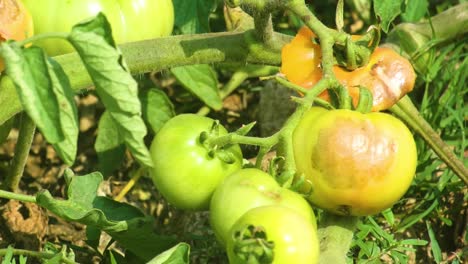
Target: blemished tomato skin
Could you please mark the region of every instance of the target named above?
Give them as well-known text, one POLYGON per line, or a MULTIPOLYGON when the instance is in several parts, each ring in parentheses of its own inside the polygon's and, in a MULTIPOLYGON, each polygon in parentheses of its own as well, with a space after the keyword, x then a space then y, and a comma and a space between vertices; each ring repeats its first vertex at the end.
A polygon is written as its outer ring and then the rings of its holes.
POLYGON ((313 264, 318 263, 319 253, 319 243, 316 228, 311 222, 296 211, 286 207, 277 205, 275 206, 263 206, 252 209, 248 211, 237 220, 230 231, 230 236, 227 243, 227 251, 230 264, 242 264, 247 263, 236 254, 235 247, 236 242, 234 238, 236 233, 251 225, 262 228, 266 234, 266 240, 274 243, 273 252, 273 264, 279 264, 302 263, 313 264))
POLYGON ((217 187, 213 195, 210 206, 210 223, 213 230, 220 243, 225 245, 229 235, 229 231, 237 219, 250 209, 261 206, 270 205, 281 205, 293 209, 307 219, 316 227, 316 221, 314 213, 308 202, 299 194, 290 190, 280 187, 274 178, 265 172, 258 169, 250 168, 246 168, 238 171, 226 177, 224 181, 217 187))
MULTIPOLYGON (((216 156, 210 156, 208 150, 204 147, 200 141, 200 134, 204 131, 210 131, 213 124, 214 120, 210 118, 193 114, 181 114, 169 120, 161 129, 154 138, 150 148, 150 152, 155 167, 151 169, 151 176, 156 187, 166 200, 171 204, 180 209, 193 210, 204 210, 208 209, 211 197, 217 185, 228 175, 242 168, 242 153, 238 144, 232 144, 224 150, 231 152, 234 159, 234 163, 228 163, 220 159, 216 156)), ((219 136, 227 134, 226 128, 219 126, 219 136)))
POLYGON ((398 119, 388 114, 377 112, 365 114, 349 110, 327 110, 317 107, 313 107, 304 116, 294 132, 293 137, 294 154, 298 175, 304 174, 306 182, 302 187, 302 192, 308 195, 308 200, 313 204, 323 209, 339 214, 361 216, 376 214, 390 207, 404 195, 413 180, 417 164, 417 152, 415 143, 412 135, 408 128, 398 119))
MULTIPOLYGON (((25 4, 32 14, 33 19, 37 21, 34 26, 35 34, 54 32, 70 32, 73 25, 79 22, 94 16, 100 12, 104 12, 112 27, 113 36, 117 44, 166 36, 171 35, 174 23, 174 13, 172 0, 66 0, 47 0, 43 1, 33 0, 24 0, 25 4)), ((44 48, 49 55, 53 56, 68 53, 74 51, 71 45, 64 40, 60 39, 47 39, 36 42, 36 44, 44 48)))

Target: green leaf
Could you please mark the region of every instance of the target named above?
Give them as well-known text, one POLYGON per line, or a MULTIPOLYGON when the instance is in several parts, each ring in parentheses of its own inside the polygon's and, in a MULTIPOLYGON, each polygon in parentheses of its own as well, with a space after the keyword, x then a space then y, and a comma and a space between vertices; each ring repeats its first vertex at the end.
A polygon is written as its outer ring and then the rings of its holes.
POLYGON ((235 131, 234 133, 236 133, 236 134, 244 136, 248 134, 253 127, 255 126, 256 122, 254 122, 256 121, 252 122, 246 125, 244 125, 235 131))
POLYGON ((209 15, 216 8, 217 0, 173 0, 173 2, 175 13, 175 27, 178 28, 181 33, 184 34, 205 33, 210 31, 209 24, 209 15))
POLYGON ((81 223, 96 231, 96 228, 107 233, 124 247, 146 261, 174 245, 175 240, 171 237, 156 234, 154 228, 154 218, 143 214, 139 209, 128 204, 118 202, 106 197, 96 195, 97 190, 103 178, 99 172, 95 172, 90 174, 81 176, 73 176, 67 190, 68 200, 54 199, 47 190, 40 192, 36 195, 37 204, 47 209, 56 215, 66 220, 81 223))
POLYGON ((153 166, 148 149, 145 145, 143 139, 147 132, 143 119, 141 117, 141 106, 138 96, 138 89, 137 84, 128 71, 123 58, 112 38, 110 25, 104 15, 100 13, 94 19, 74 26, 69 36, 69 40, 77 51, 83 61, 88 72, 96 87, 97 93, 108 111, 118 127, 119 133, 123 138, 127 146, 138 161, 144 165, 149 167, 153 166))
POLYGON ((1 125, 0 126, 0 144, 2 144, 7 139, 12 128, 13 127, 15 118, 13 117, 9 119, 6 122, 1 125))
POLYGON ((160 254, 148 262, 147 264, 187 264, 189 263, 189 259, 190 247, 188 244, 184 243, 180 243, 160 254))
POLYGON ((197 65, 193 65, 176 67, 171 69, 171 71, 179 82, 188 90, 210 107, 215 110, 220 110, 222 107, 222 100, 219 94, 216 72, 209 65, 201 64, 197 65))
POLYGON ((60 119, 60 107, 56 95, 51 87, 53 85, 49 75, 45 53, 39 47, 33 46, 24 50, 10 42, 2 42, 0 46, 1 55, 4 59, 7 66, 5 71, 15 85, 20 100, 23 107, 27 113, 39 128, 48 142, 53 144, 58 142, 64 140, 64 134, 62 133, 60 119))
POLYGON ((66 164, 71 165, 74 163, 76 157, 79 131, 78 118, 78 113, 74 98, 74 93, 67 76, 60 65, 56 61, 51 58, 49 58, 47 63, 52 84, 52 88, 57 98, 60 108, 60 112, 59 112, 61 127, 65 139, 53 145, 58 154, 66 164))
POLYGON ((426 221, 426 224, 430 240, 430 244, 433 257, 436 263, 440 263, 442 260, 442 253, 439 244, 437 240, 434 232, 429 221, 426 221))
POLYGON ((43 251, 49 253, 54 254, 54 256, 48 259, 42 259, 41 263, 48 264, 60 264, 64 263, 64 259, 66 259, 70 261, 71 262, 75 262, 75 254, 73 250, 68 248, 64 245, 60 248, 56 247, 53 243, 47 242, 45 243, 43 251))
POLYGON ((406 5, 405 10, 401 15, 402 20, 405 22, 418 22, 427 13, 429 4, 427 0, 406 0, 406 5))
POLYGON ((406 240, 402 240, 401 239, 400 244, 407 245, 424 246, 428 244, 428 241, 419 239, 404 239, 406 240))
POLYGON ((139 96, 140 100, 142 104, 143 115, 143 119, 147 122, 154 133, 157 133, 168 120, 175 116, 175 112, 174 107, 172 103, 168 97, 164 92, 157 88, 148 89, 142 90, 139 96))
POLYGON ((1 263, 2 264, 10 264, 14 262, 13 256, 13 252, 14 248, 10 245, 9 245, 1 263))
POLYGON ((96 137, 95 149, 98 157, 99 163, 99 168, 101 172, 105 175, 109 175, 115 170, 120 167, 124 159, 125 151, 124 139, 119 134, 118 126, 107 110, 102 115, 99 121, 97 139, 96 137))
POLYGON ((387 209, 382 212, 382 214, 388 223, 392 226, 395 224, 395 218, 393 213, 391 209, 391 208, 387 209))
POLYGON ((370 113, 373 105, 373 97, 372 93, 368 88, 361 86, 359 86, 359 98, 358 103, 356 107, 356 111, 358 111, 362 113, 370 113))
POLYGON ((225 163, 229 164, 233 164, 236 160, 236 158, 234 154, 231 151, 223 149, 218 149, 220 150, 215 150, 215 154, 217 158, 218 158, 225 163))
POLYGON ((382 30, 386 33, 388 33, 389 28, 390 24, 401 12, 401 7, 404 0, 373 0, 374 7, 374 11, 376 15, 379 19, 381 23, 382 27, 382 30))

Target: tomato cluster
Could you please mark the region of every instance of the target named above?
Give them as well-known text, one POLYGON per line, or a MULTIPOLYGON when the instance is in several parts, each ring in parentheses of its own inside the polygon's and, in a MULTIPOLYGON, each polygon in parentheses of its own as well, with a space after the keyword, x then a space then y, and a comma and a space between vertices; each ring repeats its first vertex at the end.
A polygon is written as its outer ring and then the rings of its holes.
MULTIPOLYGON (((335 214, 359 216, 376 214, 390 207, 402 197, 411 184, 417 165, 416 147, 412 134, 400 120, 388 114, 377 112, 365 113, 345 109, 331 110, 314 107, 305 112, 293 132, 291 141, 296 170, 292 184, 300 189, 300 193, 284 188, 269 174, 257 168, 242 168, 243 158, 238 144, 229 143, 218 146, 213 138, 229 139, 227 130, 212 119, 192 114, 179 115, 168 121, 156 135, 150 147, 153 161, 152 178, 160 193, 175 207, 188 210, 209 210, 211 226, 218 240, 226 249, 230 263, 317 263, 319 252, 316 221, 311 204, 335 214)), ((359 95, 354 92, 360 86, 366 86, 373 94, 373 111, 388 108, 400 98, 407 88, 411 90, 414 83, 414 73, 409 63, 389 50, 379 48, 373 52, 367 65, 349 72, 337 66, 333 68, 339 80, 344 84, 356 101, 359 95)), ((290 81, 311 88, 322 77, 320 47, 312 41, 313 32, 302 28, 295 39, 283 49, 283 60, 282 71, 290 81)), ((281 156, 281 147, 278 151, 281 156)))
POLYGON ((227 134, 225 128, 218 124, 213 119, 193 114, 181 114, 168 121, 156 135, 151 145, 151 153, 154 164, 151 175, 156 187, 169 203, 180 209, 193 210, 210 210, 210 223, 220 243, 225 246, 231 263, 245 263, 245 258, 263 259, 270 256, 269 251, 259 253, 251 248, 262 248, 263 243, 269 243, 274 254, 274 263, 316 263, 318 259, 318 240, 316 232, 316 221, 314 213, 310 205, 300 194, 281 187, 272 176, 258 169, 249 168, 242 169, 242 154, 238 144, 234 144, 218 147, 205 143, 210 135, 222 136, 227 134), (250 228, 261 231, 262 239, 249 236, 244 233, 250 228), (242 246, 246 243, 250 245, 249 250, 242 246))
MULTIPOLYGON (((96 15, 99 12, 103 12, 111 24, 113 32, 113 36, 117 43, 123 43, 148 39, 170 35, 172 31, 174 22, 174 13, 172 0, 72 0, 65 1, 59 0, 48 0, 44 1, 30 0, 23 0, 24 4, 29 10, 35 22, 34 29, 36 34, 52 32, 70 32, 72 26, 81 21, 96 15)), ((46 39, 38 42, 37 44, 45 49, 48 54, 52 56, 68 53, 74 51, 69 43, 64 40, 58 39, 46 39)))
MULTIPOLYGON (((347 89, 353 100, 355 107, 359 99, 359 86, 364 87, 370 90, 373 96, 373 104, 372 111, 378 111, 388 109, 393 105, 402 97, 413 89, 416 76, 413 68, 409 61, 391 49, 389 48, 378 47, 371 55, 367 64, 352 71, 349 71, 337 65, 332 68, 337 78, 347 89)), ((286 77, 290 81, 308 89, 313 87, 322 77, 321 60, 321 50, 319 44, 314 42, 315 34, 306 27, 303 26, 291 42, 284 46, 282 53, 282 62, 281 71, 286 77)), ((329 99, 328 93, 326 91, 320 96, 325 99, 329 99)), ((354 36, 354 39, 359 38, 359 36, 354 36)))
MULTIPOLYGON (((20 0, 0 0, 0 41, 11 40, 22 40, 33 35, 33 21, 31 15, 20 0)), ((2 61, 0 58, 0 72, 4 69, 3 61, 2 61)))

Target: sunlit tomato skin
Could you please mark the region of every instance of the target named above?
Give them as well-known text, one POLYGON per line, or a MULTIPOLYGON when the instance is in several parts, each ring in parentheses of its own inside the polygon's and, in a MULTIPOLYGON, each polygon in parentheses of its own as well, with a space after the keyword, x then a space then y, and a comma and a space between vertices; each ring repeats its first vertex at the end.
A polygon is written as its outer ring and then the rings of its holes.
POLYGON ((216 236, 221 244, 225 244, 229 236, 229 231, 237 219, 250 209, 261 206, 270 205, 281 205, 292 209, 296 211, 315 225, 316 223, 314 212, 308 202, 299 194, 290 190, 280 187, 274 178, 268 174, 258 169, 248 168, 236 172, 226 177, 224 181, 217 187, 213 195, 210 206, 210 222, 216 236))
MULTIPOLYGON (((73 25, 83 20, 94 16, 100 12, 104 13, 112 26, 113 36, 117 44, 148 39, 170 35, 172 31, 174 22, 174 13, 172 0, 70 0, 66 1, 60 0, 48 0, 44 1, 32 0, 23 0, 30 11, 34 20, 38 20, 35 24, 35 34, 54 32, 70 32, 73 25)), ((37 44, 45 49, 48 54, 52 56, 68 53, 74 51, 71 45, 64 40, 60 39, 49 39, 37 42, 37 44)))
MULTIPOLYGON (((11 40, 22 40, 33 35, 33 22, 30 14, 28 10, 24 7, 23 3, 19 0, 0 0, 0 41, 11 40)), ((0 59, 0 72, 4 69, 3 60, 0 59)))
MULTIPOLYGON (((242 154, 239 145, 233 144, 222 150, 232 153, 233 163, 228 163, 222 160, 217 155, 211 156, 209 150, 200 142, 200 134, 204 131, 210 131, 213 124, 214 120, 210 118, 193 114, 183 114, 170 119, 161 129, 154 138, 150 148, 150 152, 155 167, 151 169, 151 176, 156 187, 166 200, 171 204, 180 209, 193 210, 204 210, 208 209, 211 197, 217 185, 228 175, 242 168, 242 154)), ((228 134, 224 127, 219 126, 219 136, 228 134)))
MULTIPOLYGON (((230 264, 240 264, 249 263, 245 261, 246 256, 245 251, 246 247, 242 248, 242 244, 236 240, 242 231, 251 226, 261 229, 266 235, 266 241, 273 243, 272 261, 267 263, 279 264, 303 263, 312 264, 318 263, 319 251, 319 243, 315 226, 311 224, 311 222, 296 211, 286 207, 285 206, 264 206, 255 208, 248 211, 238 219, 231 229, 229 238, 227 244, 227 251, 230 264)), ((258 263, 266 263, 268 262, 255 262, 258 263)))
POLYGON ((293 136, 294 155, 296 163, 298 176, 304 175, 306 180, 302 188, 302 192, 306 193, 310 202, 319 207, 339 214, 360 216, 376 214, 385 209, 390 207, 402 197, 410 186, 415 173, 417 162, 417 153, 413 136, 406 126, 398 119, 388 114, 378 112, 366 114, 344 109, 328 111, 322 108, 312 107, 304 116, 295 130, 293 136))
MULTIPOLYGON (((373 102, 372 111, 379 111, 387 109, 394 105, 398 100, 408 93, 412 91, 415 83, 416 75, 410 62, 390 48, 377 47, 371 55, 368 62, 365 66, 349 71, 337 65, 333 66, 333 71, 337 79, 347 88, 350 95, 352 97, 354 106, 357 106, 359 98, 359 86, 363 86, 370 90, 373 96, 373 102)), ((321 51, 319 45, 313 42, 314 33, 304 26, 297 34, 290 43, 286 44, 282 50, 282 62, 281 71, 289 81, 305 88, 311 88, 322 78, 322 70, 320 66, 321 58, 321 51)), ((319 96, 325 100, 329 100, 328 92, 324 92, 319 96)), ((359 39, 359 36, 352 36, 353 41, 359 39)))
POLYGON ((306 27, 302 27, 292 41, 284 46, 281 53, 282 63, 280 71, 290 81, 296 84, 306 87, 311 87, 312 85, 320 80, 322 73, 320 69, 321 57, 321 53, 320 46, 311 40, 316 37, 312 31, 306 27))

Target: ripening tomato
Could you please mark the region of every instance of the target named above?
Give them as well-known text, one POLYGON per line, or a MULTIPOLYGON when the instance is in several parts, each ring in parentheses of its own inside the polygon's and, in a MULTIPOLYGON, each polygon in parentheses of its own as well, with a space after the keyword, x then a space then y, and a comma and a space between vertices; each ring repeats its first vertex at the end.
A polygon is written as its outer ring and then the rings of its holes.
POLYGON ((319 207, 339 214, 360 216, 375 214, 390 207, 404 195, 413 180, 417 164, 417 152, 415 143, 412 135, 408 128, 398 119, 389 114, 377 112, 366 114, 344 109, 327 111, 323 108, 313 107, 303 117, 293 133, 293 146, 298 175, 305 175, 305 180, 301 191, 307 195, 310 202, 319 207))
MULTIPOLYGON (((25 5, 30 11, 33 18, 36 22, 34 26, 36 34, 52 32, 70 32, 73 25, 83 20, 94 16, 99 12, 104 12, 111 25, 114 38, 117 44, 148 39, 170 35, 172 31, 174 23, 174 13, 172 0, 69 0, 65 1, 61 0, 47 0, 43 1, 33 0, 24 0, 25 5)), ((73 51, 72 46, 64 40, 60 39, 49 39, 39 41, 35 43, 44 48, 49 55, 53 56, 71 52, 73 51)))
MULTIPOLYGON (((367 87, 373 95, 373 102, 372 111, 378 111, 387 109, 394 105, 397 101, 412 90, 414 86, 416 77, 414 70, 410 62, 391 49, 378 47, 374 51, 371 55, 368 62, 365 66, 349 71, 336 65, 332 68, 336 77, 347 89, 352 99, 355 107, 359 99, 359 86, 367 87)), ((282 62, 281 71, 286 77, 290 81, 305 88, 311 88, 321 79, 322 73, 322 69, 320 68, 321 52, 318 45, 312 41, 314 33, 304 26, 290 43, 285 45, 282 51, 282 62)), ((319 96, 324 99, 330 100, 326 91, 319 96)), ((353 36, 354 40, 359 38, 359 36, 353 36)))
MULTIPOLYGON (((150 151, 154 166, 151 170, 151 176, 157 188, 169 203, 180 209, 195 210, 203 210, 208 209, 211 197, 218 184, 228 175, 242 168, 242 154, 239 145, 233 144, 211 151, 201 142, 201 133, 210 131, 214 122, 211 118, 193 114, 181 114, 167 121, 156 135, 150 147, 150 151), (222 150, 225 155, 230 155, 231 161, 227 162, 218 155, 222 150)), ((218 129, 219 136, 228 134, 226 129, 219 124, 218 129)))
POLYGON ((230 235, 227 242, 227 251, 230 264, 259 263, 286 264, 296 263, 313 264, 318 263, 319 251, 319 243, 316 228, 309 220, 295 210, 287 207, 276 205, 271 206, 263 206, 254 208, 248 211, 237 220, 230 231, 230 235))
MULTIPOLYGON (((24 6, 21 0, 0 0, 0 41, 11 40, 22 40, 33 35, 33 21, 29 12, 24 6)), ((0 58, 0 72, 4 69, 3 61, 2 61, 0 58)))
POLYGON ((285 75, 287 79, 293 83, 306 87, 311 87, 312 85, 320 80, 322 73, 320 69, 321 57, 321 53, 320 46, 311 40, 316 37, 312 31, 306 27, 302 27, 290 43, 286 44, 282 49, 281 58, 282 56, 282 63, 280 71, 285 75))
POLYGON ((316 225, 315 215, 311 207, 305 199, 299 194, 290 190, 281 187, 272 176, 258 169, 249 168, 240 170, 226 177, 224 181, 217 187, 213 195, 210 206, 210 222, 216 236, 221 243, 225 244, 229 236, 229 231, 238 218, 251 209, 257 207, 267 205, 281 205, 297 211, 310 222, 316 225))

